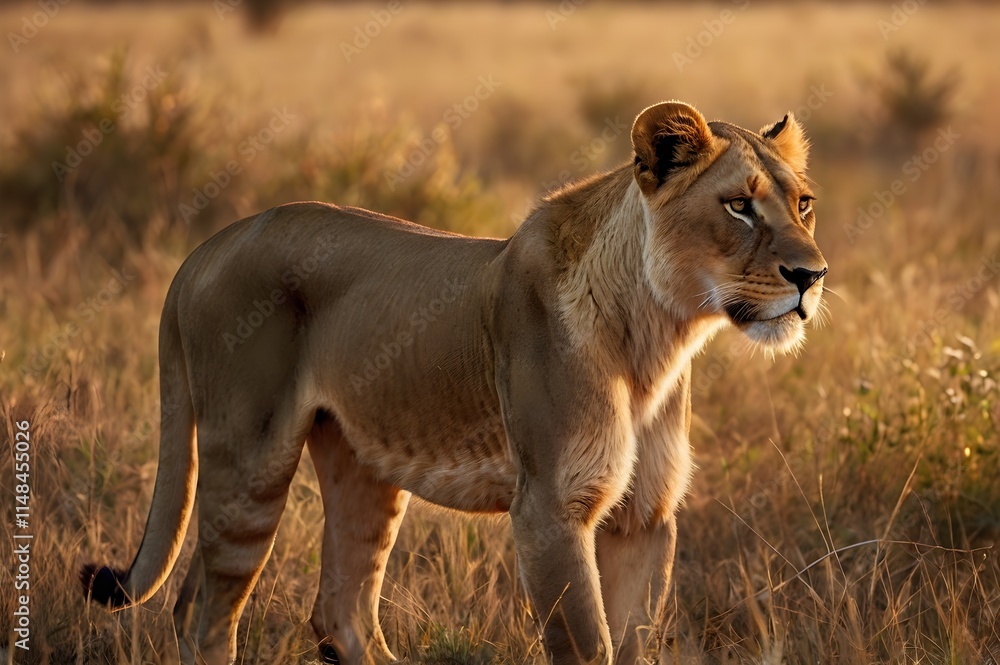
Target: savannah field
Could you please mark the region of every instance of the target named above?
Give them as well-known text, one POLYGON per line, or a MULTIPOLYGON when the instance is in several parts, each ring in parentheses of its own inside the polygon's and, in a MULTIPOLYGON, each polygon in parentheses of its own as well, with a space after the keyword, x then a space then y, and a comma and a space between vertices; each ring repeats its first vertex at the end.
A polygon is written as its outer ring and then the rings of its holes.
MULTIPOLYGON (((37 3, 0 6, 0 156, 0 408, 4 422, 0 482, 0 663, 169 663, 172 607, 195 535, 166 586, 145 606, 113 615, 84 601, 76 573, 85 560, 128 565, 141 537, 155 477, 159 417, 156 341, 159 313, 171 278, 189 251, 228 223, 280 203, 309 199, 357 205, 470 235, 508 236, 544 191, 630 158, 628 127, 640 108, 669 97, 688 101, 707 115, 756 129, 795 109, 813 142, 810 174, 817 190, 818 243, 829 262, 828 319, 796 358, 755 356, 735 333, 723 333, 695 363, 693 449, 699 468, 682 512, 666 649, 657 662, 984 665, 1000 662, 1000 72, 1000 7, 984 3, 685 3, 401 3, 305 5, 250 30, 239 2, 231 13, 205 4, 93 4, 72 0, 31 31, 37 3), (30 532, 30 652, 16 648, 17 571, 13 549, 30 532), (16 433, 24 420, 30 428, 30 526, 16 526, 16 433), (391 18, 361 38, 374 13, 391 18)), ((415 501, 401 530, 383 589, 382 624, 391 650, 413 663, 464 665, 543 663, 538 632, 518 579, 508 519, 471 519, 415 501)), ((308 619, 319 577, 322 509, 312 464, 304 454, 271 557, 244 614, 240 635, 243 663, 315 663, 319 657, 308 619)))

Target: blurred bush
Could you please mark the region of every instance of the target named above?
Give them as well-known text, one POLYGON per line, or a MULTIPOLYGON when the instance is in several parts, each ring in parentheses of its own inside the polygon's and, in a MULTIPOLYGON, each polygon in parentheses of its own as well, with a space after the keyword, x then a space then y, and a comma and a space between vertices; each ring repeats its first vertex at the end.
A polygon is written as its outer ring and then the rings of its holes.
POLYGON ((513 95, 491 100, 488 108, 484 108, 479 131, 474 136, 464 135, 459 150, 461 163, 475 169, 489 182, 510 180, 536 184, 554 178, 559 171, 567 168, 574 143, 580 142, 580 133, 575 126, 575 119, 554 123, 544 112, 528 101, 513 95))
POLYGON ((273 32, 277 30, 281 18, 290 4, 289 0, 244 0, 246 7, 246 18, 247 24, 251 31, 258 32, 273 32))
POLYGON ((193 91, 171 67, 151 66, 131 76, 125 52, 114 53, 104 74, 69 74, 61 98, 15 130, 7 158, 0 167, 0 194, 6 202, 7 227, 18 233, 34 229, 58 236, 71 228, 90 228, 93 235, 114 236, 133 246, 155 239, 164 232, 191 232, 196 240, 240 217, 295 200, 315 200, 366 207, 437 228, 469 232, 486 229, 507 232, 495 224, 502 216, 496 199, 485 194, 479 178, 460 167, 447 128, 439 127, 430 136, 413 130, 410 123, 376 114, 327 140, 315 139, 313 131, 290 130, 279 140, 264 119, 229 121, 226 113, 193 91), (247 157, 247 141, 269 131, 264 147, 256 142, 255 155, 266 149, 266 158, 247 157))
POLYGON ((658 92, 649 85, 635 81, 597 81, 593 79, 586 79, 577 82, 580 115, 591 133, 600 133, 608 120, 620 117, 631 125, 632 120, 646 107, 663 100, 663 90, 658 92))
POLYGON ((496 225, 501 216, 501 206, 495 198, 485 193, 479 177, 459 167, 450 135, 442 125, 428 134, 412 129, 409 122, 389 119, 375 112, 351 130, 332 136, 310 136, 280 148, 272 161, 276 170, 253 174, 259 181, 251 188, 254 210, 297 200, 315 200, 367 208, 439 229, 465 233, 504 232, 496 225))
POLYGON ((930 59, 904 49, 898 49, 888 53, 884 71, 873 80, 874 90, 881 107, 881 122, 885 131, 893 138, 912 143, 927 131, 935 130, 948 122, 954 113, 955 96, 959 85, 959 77, 956 69, 934 76, 930 59))
POLYGON ((8 205, 5 214, 12 230, 23 231, 55 216, 98 227, 116 222, 133 241, 140 240, 153 219, 172 220, 177 194, 195 182, 197 156, 202 150, 203 136, 198 127, 192 97, 173 67, 150 66, 138 74, 128 75, 125 51, 113 53, 105 74, 96 76, 76 73, 66 76, 62 99, 34 114, 32 120, 16 131, 6 159, 0 166, 0 194, 8 205))

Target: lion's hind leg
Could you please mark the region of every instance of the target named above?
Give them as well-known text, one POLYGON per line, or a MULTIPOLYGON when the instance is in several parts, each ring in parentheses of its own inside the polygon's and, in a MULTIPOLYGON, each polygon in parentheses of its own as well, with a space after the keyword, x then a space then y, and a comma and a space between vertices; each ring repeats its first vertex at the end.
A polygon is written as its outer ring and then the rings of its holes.
POLYGON ((319 415, 307 439, 309 450, 320 483, 325 515, 321 578, 311 622, 319 640, 323 662, 341 665, 355 665, 395 661, 378 623, 379 598, 387 562, 411 494, 378 479, 370 468, 360 463, 348 444, 338 423, 331 415, 319 415))
POLYGON ((244 428, 224 419, 218 427, 199 422, 199 465, 213 472, 201 474, 198 491, 198 541, 202 578, 196 602, 199 616, 197 632, 198 663, 209 665, 232 663, 236 656, 237 628, 245 604, 270 554, 293 476, 297 468, 311 414, 294 414, 291 405, 284 405, 273 412, 259 411, 268 415, 244 428))
POLYGON ((178 642, 180 661, 183 665, 196 665, 197 646, 192 628, 197 626, 196 613, 197 608, 195 602, 199 595, 204 576, 200 547, 196 546, 185 578, 179 590, 173 611, 173 617, 175 632, 178 642))

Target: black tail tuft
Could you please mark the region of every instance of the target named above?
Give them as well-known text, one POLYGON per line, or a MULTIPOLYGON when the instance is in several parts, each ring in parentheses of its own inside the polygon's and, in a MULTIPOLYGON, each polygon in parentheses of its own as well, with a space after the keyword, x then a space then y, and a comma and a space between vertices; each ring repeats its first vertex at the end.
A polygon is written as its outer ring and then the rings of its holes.
POLYGON ((96 564, 85 564, 80 571, 80 580, 83 586, 84 594, 90 597, 94 602, 114 608, 129 604, 123 585, 127 576, 127 572, 112 569, 108 567, 97 568, 96 564))

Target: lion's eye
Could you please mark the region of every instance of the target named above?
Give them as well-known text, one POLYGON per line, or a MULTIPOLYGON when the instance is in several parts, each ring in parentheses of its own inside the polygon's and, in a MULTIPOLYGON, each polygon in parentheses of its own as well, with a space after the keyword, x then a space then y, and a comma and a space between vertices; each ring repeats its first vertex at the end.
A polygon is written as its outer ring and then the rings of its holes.
POLYGON ((753 208, 751 199, 747 197, 738 197, 725 201, 725 207, 730 216, 745 223, 751 228, 753 228, 753 208))
POLYGON ((738 198, 732 199, 727 203, 733 212, 739 213, 750 212, 751 204, 749 198, 738 198))
POLYGON ((804 196, 799 199, 798 207, 799 213, 801 218, 805 218, 812 210, 812 203, 814 199, 808 196, 804 196))

